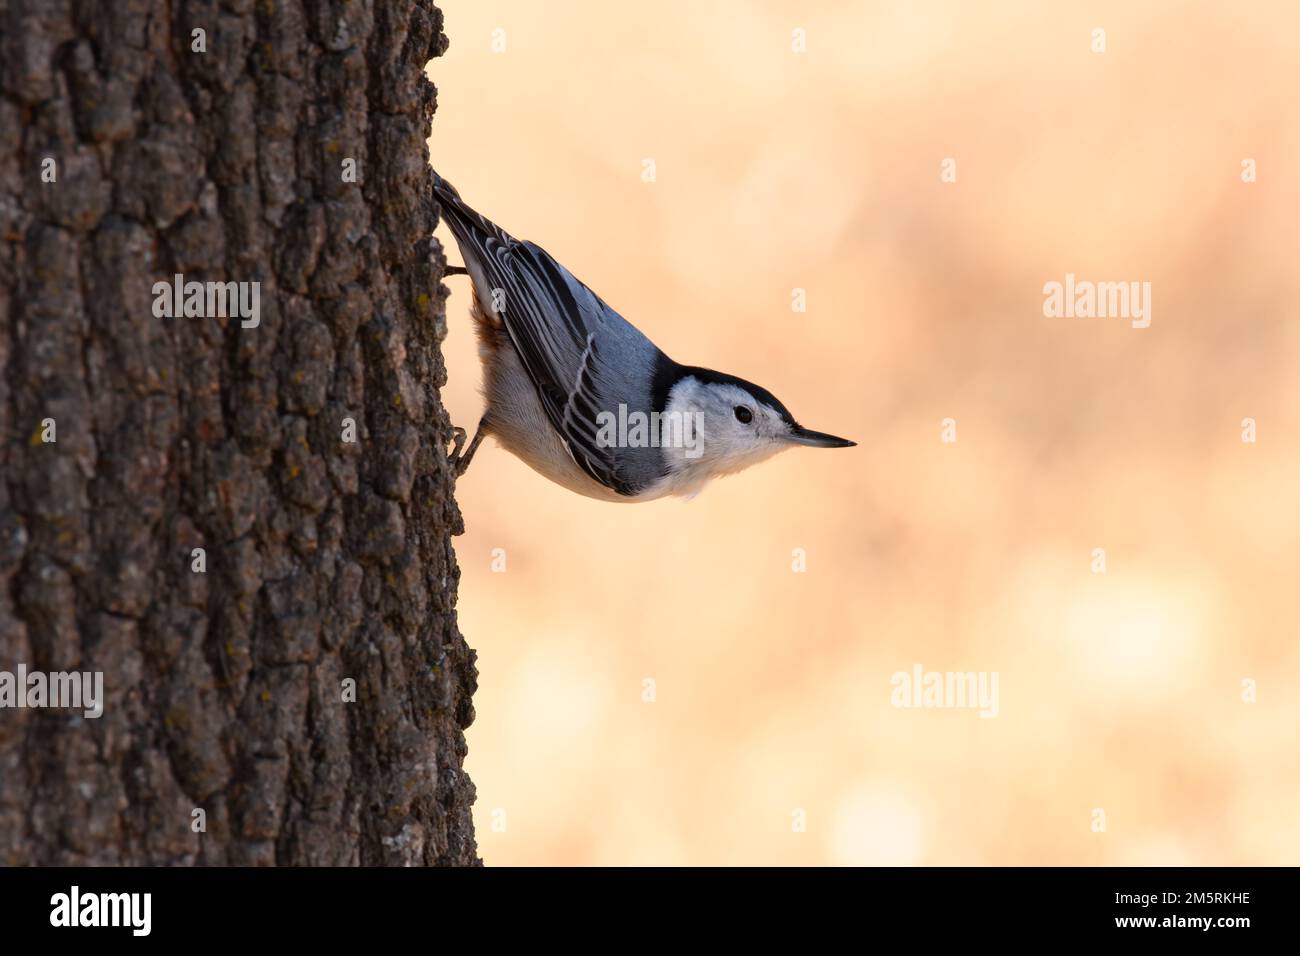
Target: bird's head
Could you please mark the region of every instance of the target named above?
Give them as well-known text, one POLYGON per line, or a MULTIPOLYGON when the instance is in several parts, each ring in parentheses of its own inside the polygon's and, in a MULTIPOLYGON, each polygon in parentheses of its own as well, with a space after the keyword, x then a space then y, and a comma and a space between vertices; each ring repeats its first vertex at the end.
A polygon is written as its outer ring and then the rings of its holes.
POLYGON ((681 424, 683 434, 694 440, 665 443, 669 467, 682 478, 706 479, 740 471, 785 449, 799 445, 824 448, 853 447, 855 442, 805 428, 797 423, 783 404, 766 389, 736 377, 701 368, 686 368, 670 390, 665 405, 668 422, 681 424))

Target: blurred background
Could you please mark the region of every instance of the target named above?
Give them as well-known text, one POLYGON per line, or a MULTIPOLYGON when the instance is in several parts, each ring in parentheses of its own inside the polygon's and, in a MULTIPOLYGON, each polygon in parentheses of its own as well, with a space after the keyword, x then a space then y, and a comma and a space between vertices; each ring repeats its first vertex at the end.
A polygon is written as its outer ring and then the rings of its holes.
MULTIPOLYGON (((1299 9, 1292 3, 697 2, 629 3, 442 0, 451 49, 428 69, 440 92, 430 156, 468 202, 518 237, 537 241, 679 361, 725 369, 771 388, 804 424, 858 440, 853 451, 793 450, 685 501, 619 505, 579 498, 545 481, 489 440, 457 489, 468 532, 458 540, 461 627, 479 656, 478 719, 468 733, 480 852, 488 864, 1294 864, 1300 851, 1300 603, 1295 551, 1300 539, 1300 187, 1299 9), (1044 318, 1042 286, 1072 273, 1081 279, 1151 282, 1151 327, 1120 319, 1044 318), (999 713, 892 707, 890 676, 914 668, 999 673, 999 713), (1243 442, 1243 418, 1256 420, 1257 442, 1243 442), (806 289, 806 312, 792 311, 793 289, 806 289)), ((466 279, 450 278, 447 405, 455 422, 472 428, 483 409, 466 279)))

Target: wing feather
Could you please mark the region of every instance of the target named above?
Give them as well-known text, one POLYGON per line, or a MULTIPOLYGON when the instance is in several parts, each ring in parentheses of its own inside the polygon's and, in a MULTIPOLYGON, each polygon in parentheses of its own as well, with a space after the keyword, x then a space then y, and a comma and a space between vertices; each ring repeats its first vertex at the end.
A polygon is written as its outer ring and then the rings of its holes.
POLYGON ((651 397, 650 375, 665 356, 644 336, 536 244, 515 239, 464 204, 454 190, 434 174, 435 188, 447 222, 456 236, 480 296, 501 319, 549 419, 575 463, 593 479, 623 495, 633 496, 662 475, 662 458, 657 449, 624 449, 605 445, 598 440, 600 412, 618 413, 618 404, 649 405, 651 397))

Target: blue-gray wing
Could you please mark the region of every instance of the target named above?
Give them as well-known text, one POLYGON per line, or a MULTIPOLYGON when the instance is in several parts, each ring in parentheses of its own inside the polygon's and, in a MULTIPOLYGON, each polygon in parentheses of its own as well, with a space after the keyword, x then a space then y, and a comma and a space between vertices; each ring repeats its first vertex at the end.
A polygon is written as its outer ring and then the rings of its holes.
POLYGON ((608 428, 602 436, 602 412, 620 418, 620 405, 625 406, 624 414, 653 412, 654 374, 668 360, 655 345, 535 243, 518 241, 463 204, 453 189, 435 175, 435 190, 477 287, 480 301, 500 316, 547 415, 574 461, 593 479, 623 495, 633 496, 664 475, 663 457, 659 447, 622 447, 608 441, 608 428))

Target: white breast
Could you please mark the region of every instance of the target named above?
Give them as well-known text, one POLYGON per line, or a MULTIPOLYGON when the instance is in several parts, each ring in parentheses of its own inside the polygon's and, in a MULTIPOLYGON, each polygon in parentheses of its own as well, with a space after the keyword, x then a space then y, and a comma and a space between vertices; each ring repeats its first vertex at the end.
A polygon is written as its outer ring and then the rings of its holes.
POLYGON ((563 444, 547 416, 533 385, 513 347, 506 345, 497 349, 491 361, 485 360, 486 375, 485 390, 491 424, 491 432, 506 449, 548 479, 578 494, 602 500, 627 503, 661 496, 653 493, 634 497, 621 495, 591 478, 576 463, 563 444))

